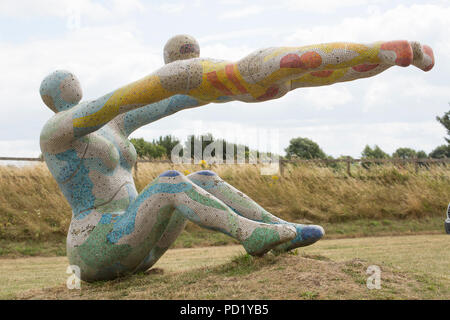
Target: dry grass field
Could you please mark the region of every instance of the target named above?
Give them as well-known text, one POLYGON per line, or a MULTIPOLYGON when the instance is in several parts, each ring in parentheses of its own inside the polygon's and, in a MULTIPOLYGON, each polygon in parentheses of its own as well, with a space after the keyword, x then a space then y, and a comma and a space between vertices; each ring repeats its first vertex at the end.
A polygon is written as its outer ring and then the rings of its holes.
POLYGON ((0 299, 7 299, 450 299, 450 253, 448 249, 449 239, 447 235, 418 235, 408 236, 323 240, 309 247, 302 248, 292 253, 276 256, 269 254, 261 258, 254 258, 244 254, 241 246, 232 246, 169 250, 153 268, 146 272, 107 282, 81 283, 81 290, 68 290, 65 283, 68 276, 65 272, 67 267, 66 257, 34 257, 15 259, 0 259, 0 299), (366 288, 367 276, 366 271, 369 265, 378 265, 381 269, 381 290, 366 288))
MULTIPOLYGON (((450 170, 443 166, 432 166, 428 168, 422 168, 417 172, 411 166, 396 167, 391 165, 373 166, 368 170, 356 165, 352 167, 352 175, 348 177, 345 168, 322 167, 312 164, 289 165, 285 168, 283 176, 265 176, 260 174, 260 167, 253 165, 222 165, 208 168, 217 172, 222 178, 241 190, 274 214, 293 222, 318 223, 324 225, 328 237, 336 238, 340 237, 424 233, 442 233, 445 210, 450 200, 450 170)), ((54 242, 61 243, 65 237, 71 217, 71 210, 51 175, 44 164, 22 167, 0 166, 0 250, 0 255, 10 252, 8 243, 32 242, 34 249, 26 245, 22 251, 36 251, 36 243, 54 242)), ((141 163, 135 178, 138 191, 167 169, 176 169, 184 173, 203 169, 201 165, 180 166, 176 165, 141 163)), ((190 224, 177 247, 213 245, 233 243, 228 237, 206 232, 190 224)), ((54 249, 60 252, 65 249, 54 249)))
POLYGON ((189 224, 173 246, 150 272, 139 274, 109 282, 82 283, 82 290, 69 290, 65 287, 67 262, 65 255, 65 238, 70 220, 70 209, 45 165, 41 164, 21 168, 0 166, 0 299, 7 299, 233 299, 450 299, 450 264, 449 237, 444 235, 443 222, 446 208, 450 199, 450 170, 444 166, 433 166, 416 171, 412 166, 372 165, 368 170, 355 164, 350 177, 344 168, 333 168, 308 164, 285 167, 283 176, 265 176, 260 174, 260 167, 251 165, 235 166, 174 166, 167 164, 140 164, 135 179, 138 191, 165 170, 174 169, 186 173, 208 168, 217 172, 222 178, 247 194, 276 215, 294 222, 322 224, 326 231, 326 239, 290 254, 276 256, 269 254, 262 258, 254 258, 243 254, 242 248, 230 237, 189 224), (382 290, 370 290, 366 288, 367 267, 374 264, 382 268, 382 290))

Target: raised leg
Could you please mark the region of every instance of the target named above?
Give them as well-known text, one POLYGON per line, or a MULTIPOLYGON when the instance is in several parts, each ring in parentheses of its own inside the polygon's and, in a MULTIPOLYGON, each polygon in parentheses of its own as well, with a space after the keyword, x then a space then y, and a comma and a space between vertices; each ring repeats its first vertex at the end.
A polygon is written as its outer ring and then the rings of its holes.
POLYGON ((287 224, 295 227, 297 234, 295 238, 277 247, 276 250, 290 250, 298 247, 310 245, 323 237, 324 231, 322 227, 314 225, 306 225, 291 223, 283 220, 275 216, 267 211, 246 195, 221 179, 216 173, 208 170, 203 170, 188 175, 189 180, 215 196, 232 209, 233 211, 242 216, 255 221, 274 224, 287 224))
POLYGON ((377 63, 373 64, 367 63, 350 67, 309 72, 298 78, 291 81, 291 85, 292 89, 307 87, 329 85, 334 83, 350 81, 358 79, 372 77, 384 71, 393 66, 392 62, 400 65, 404 65, 411 63, 416 67, 425 71, 430 71, 434 64, 434 58, 433 53, 430 47, 421 44, 417 42, 410 42, 413 58, 411 62, 408 46, 402 41, 386 43, 380 47, 386 48, 383 54, 390 63, 377 63), (398 53, 398 59, 395 52, 395 58, 392 52, 386 49, 389 48, 394 48, 395 42, 399 48, 402 44, 406 53, 398 53))
POLYGON ((271 48, 258 51, 241 60, 238 64, 242 75, 249 83, 255 83, 267 87, 273 84, 300 78, 307 73, 325 71, 330 71, 354 67, 363 71, 375 65, 390 66, 395 65, 405 67, 412 64, 426 71, 430 70, 434 64, 433 54, 430 47, 421 45, 416 42, 409 42, 405 40, 396 40, 398 41, 378 42, 370 44, 346 43, 330 43, 298 47, 291 47, 271 48))

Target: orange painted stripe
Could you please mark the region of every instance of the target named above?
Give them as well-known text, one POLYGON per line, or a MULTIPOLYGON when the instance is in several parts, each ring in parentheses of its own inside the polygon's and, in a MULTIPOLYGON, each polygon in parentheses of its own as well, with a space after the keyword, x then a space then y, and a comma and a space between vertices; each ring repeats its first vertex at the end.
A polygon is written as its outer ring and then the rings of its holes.
POLYGON ((374 69, 380 65, 378 64, 360 64, 362 65, 353 66, 352 69, 358 72, 366 72, 374 69))
POLYGON ((323 71, 310 72, 311 75, 317 77, 321 77, 323 78, 328 77, 335 71, 331 70, 321 70, 323 71))
POLYGON ((206 74, 208 81, 217 89, 229 96, 234 94, 218 79, 216 71, 213 71, 206 74))
POLYGON ((248 92, 245 87, 241 84, 239 80, 233 72, 234 66, 233 64, 228 64, 230 65, 226 65, 225 70, 226 75, 228 79, 232 82, 241 93, 244 94, 248 93, 248 92))

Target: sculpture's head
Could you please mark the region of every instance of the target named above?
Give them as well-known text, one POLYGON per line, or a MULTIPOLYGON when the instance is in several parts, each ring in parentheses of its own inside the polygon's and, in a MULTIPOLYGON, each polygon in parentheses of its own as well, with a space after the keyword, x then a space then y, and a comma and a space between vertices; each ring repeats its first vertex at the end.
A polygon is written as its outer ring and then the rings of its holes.
POLYGON ((55 112, 63 111, 69 109, 78 103, 82 97, 82 93, 81 86, 77 78, 70 72, 63 70, 58 70, 45 77, 40 86, 40 94, 43 101, 49 108, 55 112))
POLYGON ((168 40, 164 48, 164 62, 167 64, 177 60, 183 60, 187 59, 196 58, 200 56, 200 51, 198 42, 192 36, 186 35, 176 35, 168 40))

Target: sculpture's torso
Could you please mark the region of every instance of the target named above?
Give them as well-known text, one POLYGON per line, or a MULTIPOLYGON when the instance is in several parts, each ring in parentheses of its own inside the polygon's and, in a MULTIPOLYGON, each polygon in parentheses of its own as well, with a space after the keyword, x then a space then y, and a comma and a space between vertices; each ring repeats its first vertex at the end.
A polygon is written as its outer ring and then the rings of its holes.
POLYGON ((76 140, 64 151, 54 154, 44 153, 44 158, 52 174, 55 178, 65 197, 71 206, 73 215, 68 237, 68 246, 76 246, 81 245, 105 213, 113 215, 120 215, 126 210, 128 206, 137 196, 131 170, 136 160, 136 152, 130 141, 124 137, 114 125, 108 124, 96 131, 76 140))

